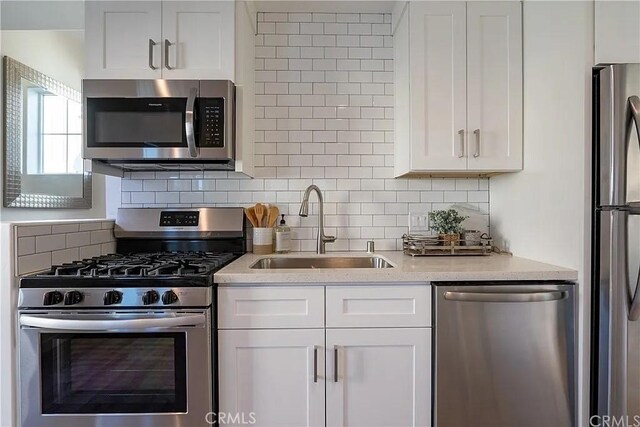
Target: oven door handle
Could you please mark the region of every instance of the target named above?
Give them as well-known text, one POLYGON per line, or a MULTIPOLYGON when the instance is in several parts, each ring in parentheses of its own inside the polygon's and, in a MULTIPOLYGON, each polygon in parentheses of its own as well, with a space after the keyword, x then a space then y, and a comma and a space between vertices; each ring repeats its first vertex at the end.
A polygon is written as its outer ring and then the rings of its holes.
POLYGON ((20 325, 30 327, 54 330, 100 331, 107 330, 140 330, 158 328, 165 328, 204 325, 206 322, 206 318, 204 314, 189 315, 174 317, 129 319, 117 320, 97 320, 65 319, 24 315, 20 315, 20 325))
POLYGON ((195 112, 195 101, 199 91, 195 88, 191 88, 186 104, 185 119, 185 132, 187 143, 189 153, 190 157, 194 158, 198 157, 195 140, 194 118, 195 112))

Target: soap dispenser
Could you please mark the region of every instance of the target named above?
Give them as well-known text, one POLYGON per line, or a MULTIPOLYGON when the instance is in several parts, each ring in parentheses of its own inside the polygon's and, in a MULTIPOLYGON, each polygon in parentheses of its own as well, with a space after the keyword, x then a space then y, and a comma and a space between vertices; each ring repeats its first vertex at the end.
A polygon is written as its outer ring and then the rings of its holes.
POLYGON ((275 249, 276 253, 287 253, 291 251, 291 229, 286 225, 285 216, 283 213, 279 225, 275 230, 275 242, 276 240, 275 249))

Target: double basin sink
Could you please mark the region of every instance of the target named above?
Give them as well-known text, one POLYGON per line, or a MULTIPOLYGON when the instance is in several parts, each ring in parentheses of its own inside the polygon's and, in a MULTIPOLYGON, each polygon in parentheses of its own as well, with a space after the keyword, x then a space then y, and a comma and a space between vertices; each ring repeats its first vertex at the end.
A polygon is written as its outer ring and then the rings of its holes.
POLYGON ((383 258, 378 256, 352 257, 331 257, 319 256, 317 257, 269 257, 260 259, 249 268, 254 269, 325 269, 348 268, 393 268, 393 265, 383 258))

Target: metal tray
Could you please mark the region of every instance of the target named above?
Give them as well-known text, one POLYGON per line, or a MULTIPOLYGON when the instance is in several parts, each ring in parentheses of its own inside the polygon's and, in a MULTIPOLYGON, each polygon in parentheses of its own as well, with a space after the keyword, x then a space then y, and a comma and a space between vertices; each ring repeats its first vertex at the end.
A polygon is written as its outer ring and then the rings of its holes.
POLYGON ((481 238, 478 245, 478 240, 469 241, 470 245, 466 245, 467 241, 461 238, 460 240, 454 243, 438 238, 438 236, 410 235, 403 235, 403 250, 404 254, 412 256, 458 256, 489 255, 493 252, 492 238, 481 238))

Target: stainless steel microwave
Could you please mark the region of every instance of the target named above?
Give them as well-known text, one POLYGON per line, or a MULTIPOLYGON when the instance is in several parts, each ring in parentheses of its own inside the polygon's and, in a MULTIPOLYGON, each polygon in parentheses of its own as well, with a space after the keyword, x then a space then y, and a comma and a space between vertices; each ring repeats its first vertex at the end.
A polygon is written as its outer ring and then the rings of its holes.
POLYGON ((85 79, 83 83, 84 141, 82 157, 118 170, 156 170, 211 169, 233 170, 235 166, 235 87, 232 81, 221 80, 93 80, 85 79))

